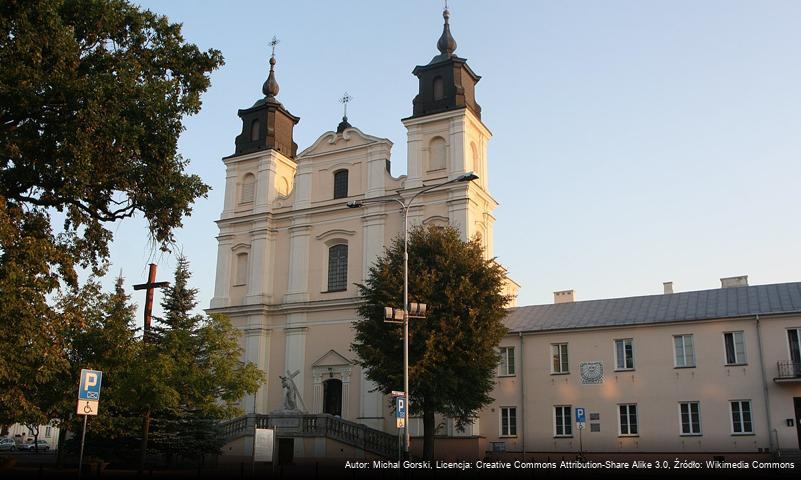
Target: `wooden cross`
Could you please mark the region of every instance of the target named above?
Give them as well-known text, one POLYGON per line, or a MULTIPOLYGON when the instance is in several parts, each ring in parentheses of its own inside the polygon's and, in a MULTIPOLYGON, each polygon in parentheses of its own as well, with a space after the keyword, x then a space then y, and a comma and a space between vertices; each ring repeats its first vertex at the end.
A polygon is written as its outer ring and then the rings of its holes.
POLYGON ((144 332, 148 333, 151 327, 152 311, 154 293, 155 288, 164 288, 169 286, 169 282, 155 282, 157 265, 152 262, 149 266, 148 282, 143 284, 133 285, 134 290, 146 290, 146 302, 144 312, 144 332))

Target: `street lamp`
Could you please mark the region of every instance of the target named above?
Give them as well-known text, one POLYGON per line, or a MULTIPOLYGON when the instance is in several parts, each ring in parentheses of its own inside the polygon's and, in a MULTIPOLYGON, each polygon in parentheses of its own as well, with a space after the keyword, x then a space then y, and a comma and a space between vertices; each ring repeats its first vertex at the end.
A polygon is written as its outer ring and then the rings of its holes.
MULTIPOLYGON (((404 458, 409 460, 409 446, 410 442, 409 427, 409 401, 410 397, 409 384, 409 319, 408 280, 408 215, 409 209, 414 200, 422 194, 440 187, 454 183, 472 181, 480 178, 473 171, 469 171, 457 177, 441 183, 428 186, 417 192, 406 202, 398 193, 398 198, 369 199, 361 201, 352 201, 347 203, 348 208, 359 208, 368 203, 381 203, 389 201, 395 201, 402 207, 404 218, 404 293, 402 319, 404 330, 404 393, 407 399, 407 407, 404 414, 404 458)), ((422 311, 425 312, 426 305, 422 305, 422 311)))

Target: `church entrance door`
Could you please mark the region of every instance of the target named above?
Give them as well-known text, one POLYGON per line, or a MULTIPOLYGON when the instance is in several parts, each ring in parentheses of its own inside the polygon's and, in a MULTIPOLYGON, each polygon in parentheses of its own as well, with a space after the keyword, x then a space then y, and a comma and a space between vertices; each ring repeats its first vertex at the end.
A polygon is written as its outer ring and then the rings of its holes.
POLYGON ((328 379, 323 382, 323 396, 324 400, 323 405, 323 413, 326 413, 337 416, 341 416, 342 412, 342 381, 338 379, 328 379))

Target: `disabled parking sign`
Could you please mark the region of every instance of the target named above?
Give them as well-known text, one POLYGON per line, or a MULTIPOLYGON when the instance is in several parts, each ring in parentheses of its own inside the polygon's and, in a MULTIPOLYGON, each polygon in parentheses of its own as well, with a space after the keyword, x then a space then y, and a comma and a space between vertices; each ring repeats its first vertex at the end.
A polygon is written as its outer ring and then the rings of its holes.
POLYGON ((100 397, 100 392, 102 381, 102 372, 94 370, 82 369, 79 386, 77 413, 80 415, 97 415, 98 406, 100 397))

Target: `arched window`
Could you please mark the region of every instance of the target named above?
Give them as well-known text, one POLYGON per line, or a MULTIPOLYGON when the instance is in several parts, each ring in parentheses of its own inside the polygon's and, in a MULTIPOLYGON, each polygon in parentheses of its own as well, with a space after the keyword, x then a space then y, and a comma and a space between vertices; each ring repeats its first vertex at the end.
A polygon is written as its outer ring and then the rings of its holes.
POLYGON ((243 285, 247 284, 248 274, 248 253, 240 253, 236 255, 236 276, 235 285, 243 285))
POLYGON ((327 413, 336 416, 341 416, 342 412, 342 381, 338 379, 328 379, 323 382, 323 413, 327 413))
POLYGON ((433 170, 444 169, 446 166, 446 145, 445 140, 440 137, 436 137, 429 143, 429 170, 433 170))
POLYGON ((254 201, 255 193, 255 187, 256 179, 254 175, 249 173, 244 176, 242 183, 241 192, 240 203, 249 203, 254 201))
POLYGON ((444 92, 444 84, 443 80, 441 76, 436 76, 433 80, 433 96, 434 100, 438 100, 443 99, 445 95, 444 92))
POLYGON ((474 142, 471 142, 470 146, 472 151, 472 168, 473 172, 480 175, 480 160, 478 151, 476 146, 474 142))
POLYGON ((251 130, 250 135, 251 141, 255 141, 259 140, 260 136, 260 123, 258 119, 254 119, 251 124, 251 130))
POLYGON ((341 291, 347 289, 348 246, 344 244, 339 244, 329 247, 328 270, 328 291, 341 291))
POLYGON ((334 172, 334 198, 344 198, 348 196, 348 170, 341 170, 334 172))

